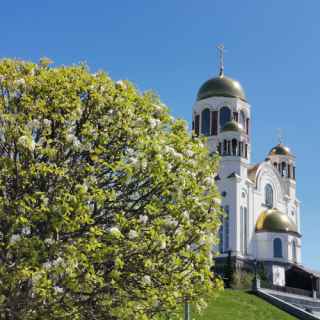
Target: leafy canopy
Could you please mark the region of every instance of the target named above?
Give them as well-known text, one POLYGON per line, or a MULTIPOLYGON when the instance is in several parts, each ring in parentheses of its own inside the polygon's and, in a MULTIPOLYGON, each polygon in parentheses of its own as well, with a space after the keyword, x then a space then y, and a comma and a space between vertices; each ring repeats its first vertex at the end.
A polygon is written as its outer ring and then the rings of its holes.
POLYGON ((210 251, 216 238, 220 212, 216 204, 218 196, 214 182, 217 159, 210 157, 202 140, 189 134, 184 121, 173 119, 155 95, 149 92, 142 94, 128 81, 113 82, 103 71, 92 75, 84 65, 67 67, 49 68, 50 59, 43 59, 39 64, 13 60, 1 60, 0 65, 0 307, 0 313, 7 319, 150 319, 164 313, 171 314, 181 309, 180 303, 187 299, 200 307, 203 303, 203 297, 220 283, 212 280, 210 251))

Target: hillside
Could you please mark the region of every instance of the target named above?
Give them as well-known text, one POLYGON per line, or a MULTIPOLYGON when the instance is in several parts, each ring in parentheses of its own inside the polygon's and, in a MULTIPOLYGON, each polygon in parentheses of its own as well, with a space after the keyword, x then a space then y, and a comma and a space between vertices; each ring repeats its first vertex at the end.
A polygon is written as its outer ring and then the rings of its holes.
POLYGON ((220 293, 218 298, 213 300, 209 303, 208 308, 204 311, 202 315, 197 315, 192 312, 191 320, 233 320, 237 319, 254 320, 288 320, 296 319, 295 317, 291 316, 252 294, 241 291, 227 290, 220 293))

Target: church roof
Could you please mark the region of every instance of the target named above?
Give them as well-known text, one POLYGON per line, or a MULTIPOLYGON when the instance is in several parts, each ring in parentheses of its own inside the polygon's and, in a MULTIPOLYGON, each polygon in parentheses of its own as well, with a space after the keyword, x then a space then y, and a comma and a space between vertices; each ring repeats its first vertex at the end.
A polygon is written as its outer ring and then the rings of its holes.
POLYGON ((298 236, 301 236, 298 232, 295 224, 288 215, 282 212, 277 209, 268 209, 270 210, 263 211, 258 218, 256 225, 256 232, 268 232, 293 233, 298 236))
POLYGON ((233 97, 238 98, 244 101, 246 101, 245 93, 241 85, 238 81, 223 75, 207 80, 200 88, 197 95, 197 101, 211 97, 233 97))
POLYGON ((230 120, 232 121, 227 122, 222 129, 221 132, 225 132, 229 131, 240 132, 243 130, 240 125, 239 123, 234 120, 230 120))
POLYGON ((270 150, 269 155, 281 155, 292 156, 292 154, 289 148, 281 143, 280 143, 275 146, 275 147, 270 150))
POLYGON ((256 174, 259 167, 261 163, 259 163, 253 166, 248 169, 248 178, 253 182, 257 181, 256 180, 256 174))

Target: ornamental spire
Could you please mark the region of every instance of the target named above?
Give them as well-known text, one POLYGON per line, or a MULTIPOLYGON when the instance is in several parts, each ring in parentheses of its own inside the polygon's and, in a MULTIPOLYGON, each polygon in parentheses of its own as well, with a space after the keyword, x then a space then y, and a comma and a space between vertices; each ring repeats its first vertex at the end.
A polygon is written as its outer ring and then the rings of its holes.
POLYGON ((223 44, 221 44, 217 46, 218 51, 219 55, 219 76, 223 76, 224 74, 224 56, 225 48, 223 44))

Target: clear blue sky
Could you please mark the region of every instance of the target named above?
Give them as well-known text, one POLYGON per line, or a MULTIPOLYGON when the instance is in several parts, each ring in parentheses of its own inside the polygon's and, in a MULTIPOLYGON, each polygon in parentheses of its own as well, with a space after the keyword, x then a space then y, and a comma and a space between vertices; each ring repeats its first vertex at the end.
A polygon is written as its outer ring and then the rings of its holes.
POLYGON ((263 160, 270 148, 277 143, 277 128, 283 128, 286 144, 290 146, 297 157, 298 192, 302 205, 301 213, 303 240, 303 263, 320 271, 320 210, 319 206, 320 196, 320 120, 320 39, 320 1, 276 0, 261 1, 239 0, 221 1, 217 0, 195 1, 170 0, 154 1, 67 0, 43 1, 36 0, 20 1, 11 0, 1 3, 0 20, 1 30, 0 57, 13 57, 36 61, 43 56, 48 56, 58 64, 70 64, 86 61, 93 71, 100 69, 106 70, 114 79, 130 79, 142 90, 154 89, 171 109, 174 116, 184 118, 190 121, 192 104, 194 103, 197 90, 204 81, 217 73, 217 62, 216 45, 223 42, 228 50, 225 57, 225 72, 242 83, 252 108, 253 161, 263 160))

